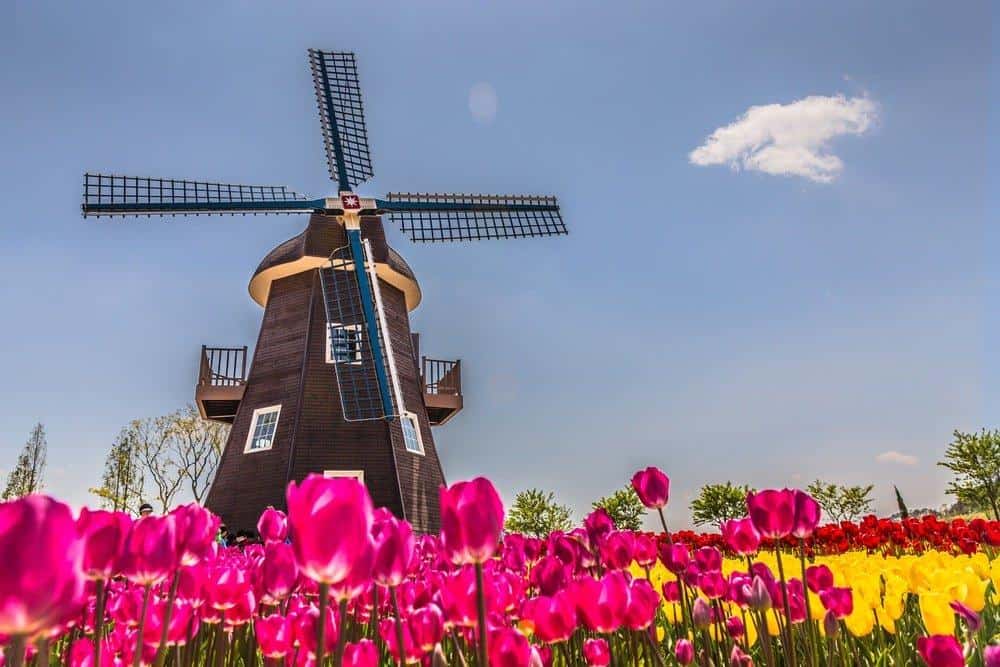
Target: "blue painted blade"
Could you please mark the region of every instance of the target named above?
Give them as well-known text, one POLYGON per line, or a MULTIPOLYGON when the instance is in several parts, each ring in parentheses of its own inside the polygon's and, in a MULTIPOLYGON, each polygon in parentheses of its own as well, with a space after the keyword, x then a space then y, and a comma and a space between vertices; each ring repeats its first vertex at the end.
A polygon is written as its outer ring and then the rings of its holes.
POLYGON ((325 147, 331 179, 337 182, 340 190, 353 190, 355 186, 372 178, 373 174, 361 92, 354 53, 345 52, 333 52, 309 49, 309 57, 315 88, 325 147))

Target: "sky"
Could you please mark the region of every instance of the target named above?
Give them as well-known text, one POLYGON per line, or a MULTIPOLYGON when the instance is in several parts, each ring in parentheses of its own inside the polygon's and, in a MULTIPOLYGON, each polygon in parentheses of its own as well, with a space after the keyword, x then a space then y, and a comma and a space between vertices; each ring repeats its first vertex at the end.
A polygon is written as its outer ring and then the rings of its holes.
POLYGON ((946 503, 947 472, 936 465, 953 431, 1000 427, 998 329, 997 133, 996 14, 987 3, 772 3, 544 2, 70 3, 14 1, 0 7, 0 304, 0 469, 9 469, 35 422, 45 423, 49 445, 47 491, 77 504, 88 503, 110 443, 127 420, 167 413, 192 401, 201 345, 253 346, 262 313, 245 291, 252 271, 266 251, 304 228, 301 216, 84 221, 78 212, 84 171, 290 186, 313 196, 331 195, 305 51, 310 47, 357 52, 376 177, 359 192, 409 191, 549 193, 559 196, 569 237, 420 247, 390 229, 390 238, 418 274, 425 300, 410 320, 427 356, 462 359, 465 410, 433 433, 449 482, 486 474, 509 502, 517 490, 541 486, 582 516, 594 499, 622 487, 641 466, 658 465, 673 479, 668 520, 688 526, 688 504, 702 484, 731 480, 757 487, 802 486, 814 479, 875 486, 876 511, 894 511, 893 483, 912 508, 946 503))

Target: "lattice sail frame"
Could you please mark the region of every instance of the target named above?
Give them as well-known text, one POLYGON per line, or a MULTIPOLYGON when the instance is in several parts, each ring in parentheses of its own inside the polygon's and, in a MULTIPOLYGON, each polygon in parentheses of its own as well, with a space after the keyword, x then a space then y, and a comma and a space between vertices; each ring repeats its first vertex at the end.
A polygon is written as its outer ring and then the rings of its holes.
POLYGON ((548 196, 465 194, 389 193, 386 198, 386 213, 413 242, 439 242, 538 237, 568 234, 556 198, 548 196))
MULTIPOLYGON (((366 322, 361 301, 360 290, 350 246, 344 246, 331 253, 329 264, 319 269, 326 319, 326 334, 329 338, 334 331, 343 331, 349 336, 358 335, 360 347, 358 360, 332 363, 336 376, 344 421, 355 422, 394 419, 404 411, 389 337, 385 330, 384 315, 375 275, 370 275, 373 300, 376 302, 378 315, 375 324, 378 332, 384 367, 391 369, 388 379, 392 414, 385 414, 384 405, 375 369, 373 350, 367 333, 366 322)), ((365 264, 368 271, 369 262, 366 256, 365 264)), ((367 243, 364 250, 370 256, 367 243)), ((330 342, 324 341, 326 347, 330 342)))
POLYGON ((344 52, 332 52, 310 49, 309 57, 314 83, 329 171, 331 179, 337 182, 341 190, 349 190, 373 177, 373 173, 362 98, 354 53, 344 52))

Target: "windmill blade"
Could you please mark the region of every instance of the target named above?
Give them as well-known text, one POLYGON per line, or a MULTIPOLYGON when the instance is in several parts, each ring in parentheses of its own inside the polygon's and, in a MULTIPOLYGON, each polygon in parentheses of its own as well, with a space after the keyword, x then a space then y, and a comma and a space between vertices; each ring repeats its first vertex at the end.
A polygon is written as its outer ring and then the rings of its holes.
POLYGON ((377 212, 387 214, 415 242, 459 241, 549 236, 567 234, 556 198, 548 196, 435 194, 418 193, 389 193, 386 200, 376 200, 377 212))
POLYGON ((371 178, 373 174, 361 93, 354 54, 347 52, 332 52, 310 49, 309 56, 331 179, 338 183, 340 190, 349 190, 371 178))
POLYGON ((85 217, 116 216, 133 216, 241 213, 290 214, 324 208, 325 200, 308 200, 303 196, 282 186, 244 185, 170 179, 85 173, 82 212, 85 217))

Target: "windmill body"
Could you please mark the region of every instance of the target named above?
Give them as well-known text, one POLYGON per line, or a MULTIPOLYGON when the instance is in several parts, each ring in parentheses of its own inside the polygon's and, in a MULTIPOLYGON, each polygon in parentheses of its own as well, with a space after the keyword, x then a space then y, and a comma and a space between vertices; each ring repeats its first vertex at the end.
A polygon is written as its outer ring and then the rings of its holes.
POLYGON ((413 242, 442 242, 558 235, 566 232, 554 197, 393 193, 382 199, 359 196, 351 188, 373 176, 354 54, 309 50, 330 175, 339 185, 339 196, 310 200, 281 186, 252 186, 171 179, 85 174, 83 211, 85 216, 148 216, 206 214, 311 214, 305 231, 270 251, 255 271, 248 286, 252 298, 265 308, 260 331, 248 371, 247 348, 203 348, 196 398, 202 416, 233 424, 206 504, 232 528, 251 529, 265 506, 283 507, 286 484, 312 473, 360 478, 367 486, 375 503, 410 521, 419 532, 437 531, 440 521, 436 490, 445 482, 430 426, 447 422, 462 406, 461 363, 422 358, 407 315, 421 302, 420 288, 412 269, 386 241, 383 217, 397 223, 413 242))

